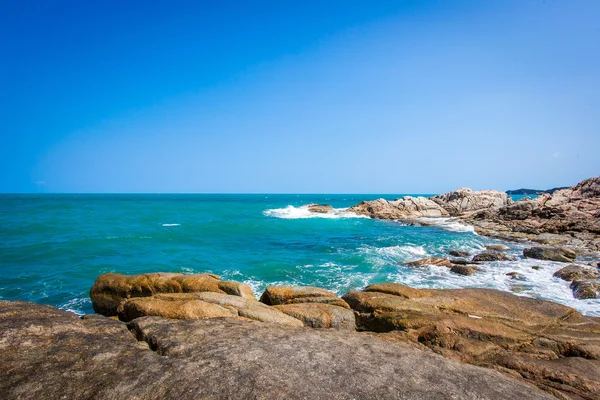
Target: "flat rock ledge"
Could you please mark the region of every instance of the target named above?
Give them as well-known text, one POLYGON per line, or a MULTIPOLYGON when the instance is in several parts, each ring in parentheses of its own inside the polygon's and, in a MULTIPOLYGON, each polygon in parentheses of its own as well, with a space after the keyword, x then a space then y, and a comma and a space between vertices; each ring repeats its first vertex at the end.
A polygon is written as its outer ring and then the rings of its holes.
POLYGON ((144 317, 135 319, 128 324, 95 314, 80 319, 72 313, 32 303, 0 301, 0 397, 5 400, 26 399, 326 399, 549 399, 554 397, 528 384, 521 377, 512 377, 496 371, 466 364, 401 343, 390 342, 369 334, 327 329, 297 328, 225 317, 196 320, 170 319, 158 317, 144 317))

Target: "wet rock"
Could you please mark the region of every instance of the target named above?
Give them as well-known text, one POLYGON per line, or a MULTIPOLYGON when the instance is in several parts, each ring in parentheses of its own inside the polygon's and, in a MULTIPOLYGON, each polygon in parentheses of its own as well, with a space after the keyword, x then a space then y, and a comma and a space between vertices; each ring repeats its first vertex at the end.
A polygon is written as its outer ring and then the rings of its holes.
POLYGON ((583 280, 591 280, 600 278, 600 273, 591 268, 572 264, 562 268, 557 271, 552 275, 566 281, 583 280))
POLYGON ((514 271, 510 272, 505 274, 505 275, 510 277, 511 279, 520 280, 524 280, 525 278, 523 275, 518 272, 514 271))
POLYGON ((273 306, 273 308, 301 321, 307 326, 314 328, 329 328, 355 330, 355 318, 352 310, 342 307, 320 303, 297 303, 273 306))
POLYGON ((514 261, 514 258, 503 253, 492 251, 487 251, 474 256, 472 259, 473 262, 479 262, 500 261, 514 261))
POLYGON ((450 250, 449 253, 449 255, 456 257, 467 257, 469 256, 469 252, 464 251, 450 250))
POLYGON ((321 204, 310 204, 309 206, 308 204, 308 209, 310 212, 321 213, 328 213, 334 211, 334 209, 331 205, 321 204))
POLYGON ((354 291, 342 296, 355 311, 357 327, 362 330, 379 332, 379 336, 387 340, 425 346, 437 353, 468 363, 495 368, 516 374, 541 388, 562 398, 600 399, 600 319, 584 316, 571 308, 547 301, 533 299, 491 289, 474 289, 440 290, 416 289, 397 284, 386 283, 368 286, 363 292, 354 291))
POLYGON ((503 245, 499 244, 497 245, 485 245, 486 249, 496 251, 502 251, 510 249, 508 248, 510 247, 503 245))
POLYGON ((472 275, 476 272, 477 268, 472 266, 458 265, 453 265, 450 270, 452 272, 461 275, 463 275, 467 276, 472 275))
POLYGON ((574 297, 578 299, 595 299, 600 298, 600 281, 584 280, 576 280, 571 283, 570 288, 572 289, 574 297))
POLYGON ((572 250, 567 248, 559 247, 560 248, 552 247, 533 247, 524 249, 523 253, 524 257, 545 260, 564 262, 573 262, 576 257, 576 253, 572 250))
POLYGON ((383 199, 379 199, 371 201, 364 201, 357 205, 349 208, 348 211, 361 215, 366 215, 372 218, 379 219, 412 219, 422 217, 433 217, 448 216, 447 211, 434 202, 424 197, 419 197, 405 196, 405 197, 391 201, 383 199))
POLYGON ((302 303, 318 303, 329 304, 346 308, 350 308, 347 303, 333 293, 324 289, 310 286, 267 286, 260 299, 261 302, 268 305, 278 305, 302 303))
MULTIPOLYGON (((196 399, 347 399, 437 399, 441 398, 470 399, 518 398, 523 400, 552 398, 545 393, 499 372, 464 364, 400 343, 392 343, 373 336, 345 331, 296 328, 243 321, 232 317, 201 320, 172 320, 156 317, 137 318, 128 325, 100 316, 91 316, 81 320, 71 313, 30 303, 0 301, 0 351, 2 355, 0 391, 4 400, 29 399, 196 399)), ((582 359, 581 367, 587 367, 586 360, 582 359)))
POLYGON ((153 274, 127 275, 108 273, 98 277, 90 291, 90 296, 95 312, 107 316, 117 315, 117 309, 121 303, 127 299, 137 297, 146 297, 161 293, 213 292, 236 295, 248 298, 255 298, 249 286, 243 283, 228 281, 221 281, 217 275, 209 274, 151 273, 153 274))
POLYGON ((542 268, 540 267, 541 266, 535 265, 531 267, 531 268, 535 270, 539 270, 542 268))
POLYGON ((450 259, 450 262, 454 265, 467 265, 471 263, 469 260, 463 259, 450 259))
POLYGON ((438 266, 450 268, 453 266, 449 259, 437 257, 432 258, 426 258, 404 263, 409 266, 415 267, 430 266, 428 265, 434 266, 438 266))
POLYGON ((468 188, 462 188, 445 194, 432 197, 431 200, 439 205, 447 211, 450 215, 455 216, 460 215, 466 212, 470 212, 485 209, 502 207, 513 203, 512 199, 505 193, 493 190, 475 191, 468 188))

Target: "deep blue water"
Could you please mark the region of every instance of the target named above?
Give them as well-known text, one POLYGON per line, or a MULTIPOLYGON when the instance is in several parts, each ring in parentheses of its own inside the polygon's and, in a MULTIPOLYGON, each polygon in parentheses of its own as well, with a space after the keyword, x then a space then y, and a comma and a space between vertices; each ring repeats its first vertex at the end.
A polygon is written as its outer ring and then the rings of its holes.
MULTIPOLYGON (((468 228, 444 219, 435 227, 406 226, 396 222, 356 218, 342 212, 321 216, 309 213, 300 206, 310 203, 326 203, 340 209, 366 200, 381 197, 393 199, 401 195, 150 195, 0 195, 0 299, 24 300, 53 305, 82 314, 92 312, 88 292, 97 276, 108 271, 130 274, 161 271, 182 272, 210 272, 249 284, 258 296, 267 284, 315 285, 341 293, 377 282, 392 281, 420 287, 492 287, 529 296, 555 300, 575 307, 587 313, 599 314, 600 302, 573 300, 568 284, 551 277, 560 264, 528 260, 488 264, 472 277, 459 276, 439 267, 416 269, 404 266, 402 262, 430 256, 446 256, 449 249, 461 249, 474 253, 483 249, 485 245, 501 242, 476 235, 468 228), (519 270, 526 279, 517 282, 504 273, 519 270), (531 269, 532 265, 542 265, 540 270, 531 269)), ((515 256, 521 254, 523 246, 506 242, 515 256)))

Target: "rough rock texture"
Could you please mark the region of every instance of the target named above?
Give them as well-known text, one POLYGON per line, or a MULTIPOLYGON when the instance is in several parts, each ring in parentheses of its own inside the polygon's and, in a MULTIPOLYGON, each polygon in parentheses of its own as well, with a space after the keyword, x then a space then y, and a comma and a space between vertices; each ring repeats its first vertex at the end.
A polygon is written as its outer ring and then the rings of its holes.
POLYGON ((453 265, 450 270, 452 272, 461 275, 469 276, 474 274, 477 270, 477 268, 473 266, 457 265, 453 265))
POLYGON ((199 320, 172 320, 156 317, 139 318, 129 323, 130 333, 124 323, 97 315, 80 319, 70 313, 53 308, 29 303, 0 301, 0 397, 5 400, 26 399, 236 399, 485 399, 516 398, 524 400, 550 398, 547 394, 522 382, 519 377, 513 378, 498 372, 464 364, 398 343, 391 343, 369 335, 335 330, 317 330, 305 328, 291 328, 230 318, 199 320))
POLYGON ((578 299, 595 299, 600 298, 600 281, 596 280, 595 281, 589 280, 578 280, 572 282, 570 286, 573 292, 574 297, 578 299))
POLYGON ((591 268, 572 264, 562 268, 552 275, 566 281, 585 280, 589 280, 600 279, 600 272, 591 268))
POLYGON ((271 307, 301 321, 307 326, 314 328, 329 328, 355 330, 355 319, 353 311, 347 308, 337 306, 329 304, 317 303, 298 303, 292 304, 278 305, 271 307))
POLYGON ((556 245, 565 245, 583 248, 594 251, 600 250, 600 177, 595 177, 583 181, 573 187, 557 191, 552 194, 544 194, 532 200, 521 201, 498 208, 485 209, 478 212, 464 215, 461 219, 475 227, 476 232, 483 235, 513 240, 529 239, 543 244, 556 245))
POLYGON ((161 293, 214 292, 239 296, 249 298, 255 298, 249 286, 243 283, 231 281, 222 281, 217 275, 209 274, 195 274, 157 273, 126 276, 128 275, 108 273, 98 277, 90 291, 90 295, 95 312, 108 316, 117 315, 117 309, 124 300, 136 297, 146 297, 161 293))
POLYGON ((324 289, 310 286, 296 287, 298 286, 268 286, 260 298, 261 302, 268 305, 279 305, 301 303, 320 303, 329 304, 346 308, 349 308, 348 304, 342 299, 338 297, 333 293, 324 289))
POLYGON ((513 261, 516 259, 514 258, 506 255, 506 254, 494 251, 487 251, 489 252, 484 252, 474 256, 472 259, 473 262, 478 262, 499 261, 513 261))
POLYGON ((390 340, 425 346, 440 354, 469 363, 480 365, 521 376, 541 388, 562 398, 587 399, 600 399, 600 318, 585 317, 571 308, 551 302, 516 296, 509 293, 487 289, 435 290, 417 289, 391 283, 370 285, 362 292, 349 292, 343 297, 355 311, 357 327, 363 330, 385 333, 380 336, 390 340))
POLYGON ((327 213, 333 211, 334 211, 334 209, 331 205, 321 204, 309 204, 307 209, 311 212, 320 213, 327 213))
POLYGON ((303 326, 302 321, 292 317, 276 309, 252 299, 212 292, 201 292, 199 293, 184 293, 158 294, 151 297, 134 298, 126 300, 119 306, 118 313, 119 319, 126 322, 142 316, 156 316, 179 319, 199 319, 223 317, 233 317, 238 316, 262 322, 291 326, 303 326))
POLYGON ((572 250, 567 248, 537 247, 527 248, 523 250, 524 257, 529 258, 562 262, 573 262, 576 257, 576 253, 572 250))
POLYGON ((357 205, 349 208, 347 211, 362 215, 366 215, 372 218, 381 219, 407 219, 423 217, 432 217, 449 216, 448 212, 443 208, 429 199, 422 197, 416 197, 407 196, 391 201, 383 199, 379 199, 371 201, 364 201, 357 205))
POLYGON ((404 263, 409 266, 416 267, 428 266, 429 265, 436 266, 440 266, 449 268, 452 267, 452 263, 446 258, 435 257, 433 258, 426 258, 404 263))
POLYGON ((482 209, 497 208, 515 203, 506 193, 493 190, 475 191, 468 188, 462 188, 442 195, 431 197, 432 201, 438 204, 446 210, 451 216, 457 216, 467 212, 477 211, 482 209))

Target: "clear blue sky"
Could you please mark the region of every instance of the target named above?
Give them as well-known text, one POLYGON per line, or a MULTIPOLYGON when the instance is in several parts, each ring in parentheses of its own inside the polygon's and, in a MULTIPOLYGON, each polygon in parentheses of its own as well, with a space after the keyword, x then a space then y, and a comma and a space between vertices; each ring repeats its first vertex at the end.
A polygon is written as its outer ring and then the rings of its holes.
POLYGON ((509 189, 523 187, 545 188, 566 185, 600 174, 600 0, 351 1, 79 1, 0 1, 0 192, 198 192, 423 193, 443 192, 459 187, 509 189))

